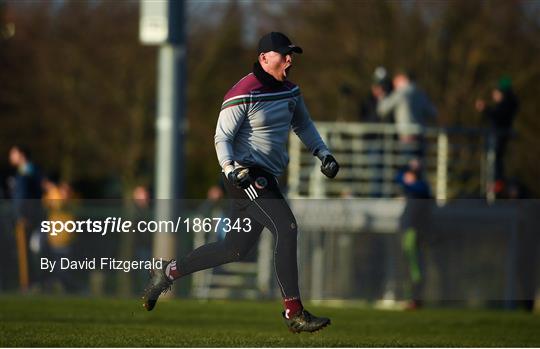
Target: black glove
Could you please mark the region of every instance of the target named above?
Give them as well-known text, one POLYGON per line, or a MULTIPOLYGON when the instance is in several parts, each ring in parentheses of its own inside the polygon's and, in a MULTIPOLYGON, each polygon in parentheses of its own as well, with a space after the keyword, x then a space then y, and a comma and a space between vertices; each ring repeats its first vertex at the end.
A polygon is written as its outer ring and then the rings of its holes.
POLYGON ((323 174, 330 178, 334 178, 337 174, 339 170, 339 165, 335 159, 332 155, 326 155, 322 160, 321 171, 323 174))
POLYGON ((250 182, 249 169, 245 168, 236 168, 228 174, 227 178, 234 186, 240 189, 246 189, 250 184, 250 182))

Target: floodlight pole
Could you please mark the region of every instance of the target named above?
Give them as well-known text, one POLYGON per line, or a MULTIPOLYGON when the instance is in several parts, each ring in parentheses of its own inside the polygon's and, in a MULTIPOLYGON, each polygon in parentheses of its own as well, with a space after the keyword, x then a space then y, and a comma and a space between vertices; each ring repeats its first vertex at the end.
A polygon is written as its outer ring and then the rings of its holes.
MULTIPOLYGON (((185 50, 184 45, 176 45, 166 44, 159 47, 158 70, 158 108, 156 126, 156 170, 155 175, 156 201, 156 220, 171 220, 178 214, 178 200, 184 196, 184 175, 183 171, 184 157, 183 141, 184 135, 184 91, 183 87, 185 78, 184 70, 185 60, 185 50)), ((176 254, 174 233, 161 231, 154 236, 154 255, 172 259, 176 254)))
MULTIPOLYGON (((186 53, 184 19, 184 0, 152 0, 141 0, 141 42, 148 44, 159 45, 158 67, 156 137, 155 196, 156 200, 155 215, 156 220, 176 221, 181 209, 179 204, 184 196, 184 135, 185 77, 186 53)), ((153 257, 169 259, 177 255, 176 235, 181 232, 161 231, 154 234, 153 257)))

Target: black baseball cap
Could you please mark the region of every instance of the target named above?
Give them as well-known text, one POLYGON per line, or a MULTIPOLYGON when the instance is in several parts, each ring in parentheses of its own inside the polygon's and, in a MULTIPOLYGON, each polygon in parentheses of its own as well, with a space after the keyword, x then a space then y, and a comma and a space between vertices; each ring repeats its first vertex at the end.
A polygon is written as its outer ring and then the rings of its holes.
POLYGON ((293 52, 298 53, 302 53, 303 51, 300 47, 293 44, 287 36, 282 33, 278 32, 272 32, 262 36, 259 41, 258 52, 261 53, 265 52, 274 51, 283 54, 287 54, 293 52))

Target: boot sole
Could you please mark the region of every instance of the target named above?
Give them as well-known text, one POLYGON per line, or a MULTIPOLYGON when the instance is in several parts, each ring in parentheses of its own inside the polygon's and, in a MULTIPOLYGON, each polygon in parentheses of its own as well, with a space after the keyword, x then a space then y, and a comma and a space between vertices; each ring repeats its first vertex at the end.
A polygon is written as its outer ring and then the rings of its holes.
POLYGON ((332 321, 328 321, 328 322, 324 324, 318 328, 311 331, 305 330, 298 330, 290 327, 288 328, 291 333, 296 334, 303 332, 314 333, 319 331, 323 329, 332 323, 330 322, 332 321))

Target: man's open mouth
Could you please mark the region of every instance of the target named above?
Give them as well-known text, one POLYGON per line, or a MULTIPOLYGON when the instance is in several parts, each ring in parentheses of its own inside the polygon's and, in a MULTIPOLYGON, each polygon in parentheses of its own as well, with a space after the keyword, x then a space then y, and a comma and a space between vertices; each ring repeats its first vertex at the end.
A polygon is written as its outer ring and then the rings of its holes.
POLYGON ((291 65, 287 67, 286 67, 284 71, 285 71, 285 76, 288 76, 289 74, 290 68, 291 70, 292 65, 291 65))

